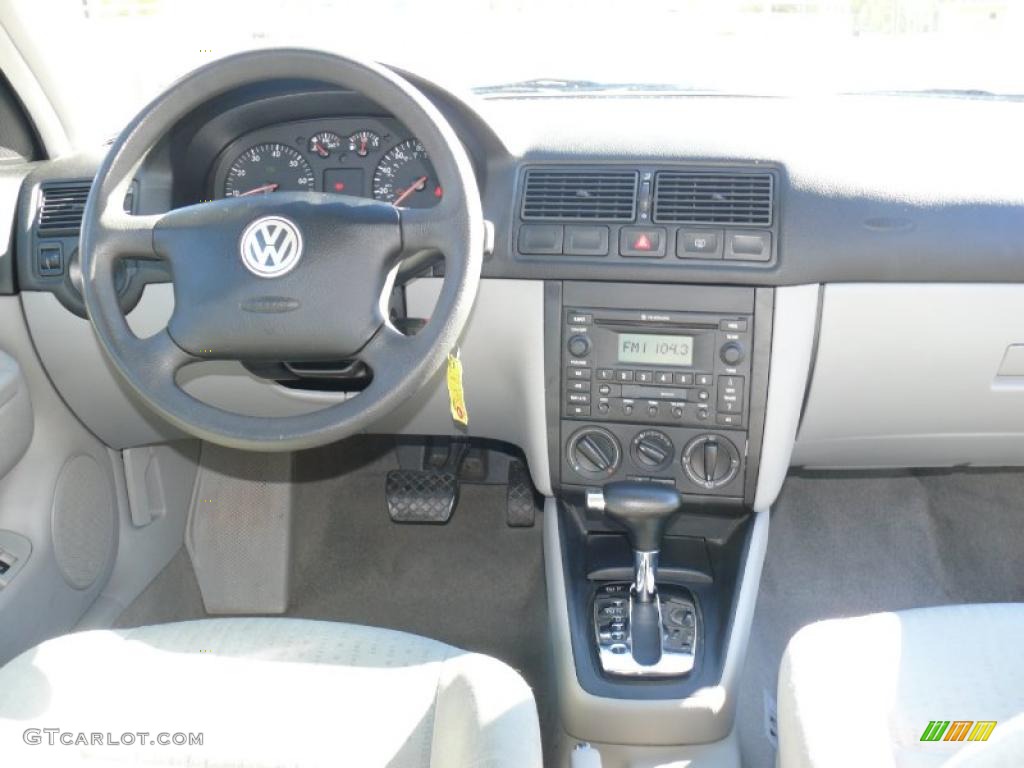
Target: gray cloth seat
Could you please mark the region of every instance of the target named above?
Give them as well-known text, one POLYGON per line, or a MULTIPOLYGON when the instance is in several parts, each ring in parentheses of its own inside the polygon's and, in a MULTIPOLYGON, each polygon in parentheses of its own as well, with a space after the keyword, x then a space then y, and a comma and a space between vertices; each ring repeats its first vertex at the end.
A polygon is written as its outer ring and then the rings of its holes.
POLYGON ((82 632, 59 637, 28 650, 0 669, 0 741, 6 765, 95 765, 310 766, 344 766, 541 768, 542 759, 537 712, 531 691, 517 671, 495 659, 407 633, 348 624, 284 618, 224 618, 119 630, 82 632), (190 734, 199 734, 203 744, 188 743, 190 734), (185 744, 174 744, 175 734, 185 734, 185 744))
POLYGON ((1024 766, 1024 604, 985 604, 936 607, 818 622, 801 629, 790 641, 781 663, 778 696, 779 768, 909 767, 1024 766), (936 730, 941 735, 937 741, 921 739, 936 730), (993 729, 980 724, 996 722, 993 729))

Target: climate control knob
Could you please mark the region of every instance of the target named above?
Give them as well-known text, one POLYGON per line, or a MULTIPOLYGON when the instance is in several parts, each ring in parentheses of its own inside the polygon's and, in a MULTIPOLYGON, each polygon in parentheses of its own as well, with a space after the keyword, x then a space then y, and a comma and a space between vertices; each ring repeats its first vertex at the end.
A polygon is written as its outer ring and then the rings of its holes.
POLYGON ((731 441, 723 436, 712 434, 705 434, 692 439, 684 448, 681 455, 681 465, 690 480, 699 486, 709 490, 724 486, 735 478, 740 468, 740 457, 738 451, 731 441))
POLYGON ((568 339, 567 347, 570 354, 574 357, 581 358, 586 356, 590 350, 590 341, 588 337, 581 335, 574 335, 568 339))
POLYGON ((644 430, 635 437, 631 444, 631 455, 635 465, 648 470, 660 470, 671 464, 674 454, 674 446, 670 438, 664 433, 658 430, 644 430))
POLYGON ((618 440, 608 430, 598 427, 585 427, 572 435, 567 446, 567 459, 573 470, 585 477, 595 479, 608 477, 615 473, 621 462, 621 449, 618 440))

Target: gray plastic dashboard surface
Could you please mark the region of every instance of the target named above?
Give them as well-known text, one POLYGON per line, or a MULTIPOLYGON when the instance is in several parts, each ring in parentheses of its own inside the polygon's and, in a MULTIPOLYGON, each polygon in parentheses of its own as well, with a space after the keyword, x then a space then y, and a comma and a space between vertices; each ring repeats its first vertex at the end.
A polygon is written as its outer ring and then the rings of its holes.
MULTIPOLYGON (((1024 282, 1024 155, 1015 151, 1024 129, 1024 101, 882 96, 778 98, 688 96, 604 98, 571 97, 460 99, 432 84, 415 79, 452 122, 471 151, 479 173, 485 214, 496 225, 495 253, 484 262, 484 277, 754 285, 787 285, 832 282, 1024 282), (778 263, 771 267, 681 262, 672 257, 652 262, 565 256, 517 258, 512 248, 522 166, 539 164, 769 167, 777 170, 778 263), (977 133, 984 126, 984 141, 963 140, 977 133)), ((358 104, 305 87, 281 96, 279 85, 268 84, 268 94, 253 93, 259 108, 231 111, 232 121, 216 120, 217 130, 194 126, 197 152, 173 151, 140 171, 143 197, 151 184, 166 191, 173 176, 176 205, 193 201, 179 198, 178 177, 190 178, 198 195, 218 146, 267 121, 344 113, 358 104)), ((81 160, 38 164, 32 182, 95 171, 98 154, 81 160)))
POLYGON ((791 461, 796 465, 812 467, 870 468, 948 466, 1019 466, 1024 464, 1024 378, 1003 367, 1008 348, 1024 343, 1024 285, 853 284, 825 286, 818 349, 812 372, 809 394, 791 461))

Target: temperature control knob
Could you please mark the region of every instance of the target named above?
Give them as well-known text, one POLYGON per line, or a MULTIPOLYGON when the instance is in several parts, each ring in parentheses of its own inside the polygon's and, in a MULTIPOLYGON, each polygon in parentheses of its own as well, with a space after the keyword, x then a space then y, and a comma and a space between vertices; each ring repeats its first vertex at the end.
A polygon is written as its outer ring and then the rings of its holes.
POLYGON ((608 431, 599 427, 586 427, 575 433, 570 439, 567 450, 567 458, 573 469, 582 476, 595 479, 607 477, 615 473, 621 462, 621 450, 618 440, 608 431))
POLYGON ((682 467, 691 481, 705 489, 713 489, 721 487, 732 481, 737 475, 740 465, 739 452, 730 440, 720 435, 706 434, 694 438, 684 447, 681 458, 682 467))
POLYGON ((590 350, 590 341, 588 337, 581 335, 573 335, 568 341, 567 346, 568 350, 573 357, 581 358, 586 356, 590 350))
POLYGON ((631 455, 637 466, 650 470, 660 470, 671 464, 674 454, 674 446, 670 438, 660 430, 643 430, 633 440, 631 446, 631 455))

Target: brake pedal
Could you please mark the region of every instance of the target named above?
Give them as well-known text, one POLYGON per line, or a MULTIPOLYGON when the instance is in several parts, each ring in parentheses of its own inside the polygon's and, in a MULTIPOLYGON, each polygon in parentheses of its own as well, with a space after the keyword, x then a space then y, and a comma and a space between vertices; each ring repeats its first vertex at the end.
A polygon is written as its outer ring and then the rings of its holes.
POLYGON ((459 484, 456 475, 450 472, 399 469, 387 472, 385 492, 389 516, 395 523, 426 523, 443 524, 449 520, 457 502, 459 484))
POLYGON ((520 461, 512 461, 509 466, 507 493, 507 503, 506 522, 509 527, 532 527, 535 522, 537 507, 537 495, 526 467, 520 461))

